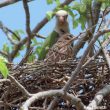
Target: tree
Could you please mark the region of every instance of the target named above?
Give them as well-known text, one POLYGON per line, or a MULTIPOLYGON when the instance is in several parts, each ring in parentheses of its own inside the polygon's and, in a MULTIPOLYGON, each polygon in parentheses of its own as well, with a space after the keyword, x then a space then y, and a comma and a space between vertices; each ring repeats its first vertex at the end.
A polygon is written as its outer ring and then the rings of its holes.
MULTIPOLYGON (((105 96, 108 96, 110 92, 109 77, 110 64, 109 45, 110 40, 109 39, 109 35, 110 31, 109 26, 110 22, 109 18, 110 6, 109 8, 110 2, 109 0, 78 0, 80 1, 72 0, 66 0, 62 2, 59 0, 47 0, 47 5, 56 4, 56 7, 50 12, 48 12, 46 17, 31 31, 30 26, 30 14, 29 9, 28 2, 32 2, 35 0, 20 0, 23 4, 24 9, 26 17, 26 31, 27 35, 23 38, 19 35, 24 32, 19 30, 17 31, 13 31, 7 27, 0 21, 0 29, 4 32, 11 44, 10 46, 4 44, 3 48, 0 52, 1 55, 0 60, 0 71, 2 74, 0 81, 1 85, 0 94, 1 100, 0 105, 0 109, 6 110, 14 108, 23 110, 34 109, 45 109, 50 110, 55 109, 65 109, 90 110, 105 108, 109 109, 109 97, 105 98, 105 96), (73 57, 69 57, 68 59, 64 58, 58 61, 54 61, 50 60, 49 62, 43 61, 38 61, 36 55, 39 55, 39 51, 40 51, 42 47, 42 43, 38 43, 37 37, 45 39, 44 35, 39 35, 39 31, 54 17, 54 13, 61 9, 66 10, 72 18, 73 26, 74 31, 80 24, 82 31, 78 35, 73 38, 69 35, 69 38, 63 46, 70 46, 73 40, 78 39, 75 42, 71 52, 73 57), (15 65, 13 61, 15 59, 20 55, 21 50, 25 51, 25 55, 21 60, 18 65, 15 65), (83 48, 83 54, 79 57, 77 57, 78 52, 83 48), (83 47, 86 45, 86 48, 83 47)), ((0 8, 19 2, 19 0, 6 0, 0 3, 0 8)), ((56 50, 51 50, 53 56, 60 52, 56 50)), ((47 60, 49 59, 50 54, 48 54, 47 60)), ((66 32, 66 38, 68 38, 68 34, 66 32)), ((51 48, 54 49, 56 44, 51 48)), ((62 49, 62 47, 59 47, 58 50, 62 49)), ((59 39, 57 43, 62 40, 59 39)))

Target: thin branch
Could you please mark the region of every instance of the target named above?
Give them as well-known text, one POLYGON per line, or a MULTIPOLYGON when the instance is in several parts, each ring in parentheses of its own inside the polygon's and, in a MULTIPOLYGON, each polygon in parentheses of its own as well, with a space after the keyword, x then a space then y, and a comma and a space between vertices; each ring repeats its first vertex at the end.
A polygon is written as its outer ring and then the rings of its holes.
POLYGON ((37 33, 33 36, 35 36, 39 38, 45 39, 47 38, 37 33))
POLYGON ((10 82, 10 80, 8 79, 0 79, 0 83, 7 82, 11 83, 10 82))
POLYGON ((8 58, 8 54, 2 51, 0 51, 0 54, 6 57, 7 58, 8 58))
MULTIPOLYGON (((110 85, 106 85, 103 89, 98 92, 95 97, 87 107, 87 110, 93 110, 97 109, 99 104, 102 102, 103 98, 109 94, 110 94, 110 85)), ((106 108, 105 107, 105 109, 106 109, 106 108)))
POLYGON ((102 44, 102 50, 106 59, 109 69, 110 71, 110 58, 109 53, 105 47, 106 46, 102 44))
POLYGON ((93 60, 100 54, 101 50, 101 48, 93 55, 95 56, 93 56, 87 60, 83 66, 81 67, 84 68, 93 60))
MULTIPOLYGON (((19 2, 23 0, 3 0, 1 1, 0 2, 0 8, 13 4, 19 2)), ((33 0, 28 0, 28 2, 35 1, 33 0)))
POLYGON ((5 6, 13 4, 17 2, 22 1, 23 0, 2 0, 2 2, 0 2, 0 8, 4 7, 5 6))
MULTIPOLYGON (((27 41, 27 47, 25 55, 25 60, 28 59, 30 51, 31 45, 31 41, 32 35, 30 27, 30 17, 29 8, 27 2, 27 0, 23 0, 23 6, 25 11, 26 19, 26 30, 28 38, 27 41)), ((24 61, 24 58, 23 59, 24 61)), ((22 61, 22 63, 23 63, 23 62, 22 61)))
POLYGON ((64 99, 70 101, 68 102, 72 102, 70 103, 76 106, 77 109, 78 107, 78 110, 84 110, 85 106, 84 105, 79 98, 74 97, 73 95, 68 93, 67 94, 63 94, 65 93, 61 90, 50 90, 48 91, 40 92, 36 94, 33 95, 33 96, 26 100, 26 101, 21 108, 21 110, 28 110, 28 108, 31 104, 39 99, 49 97, 56 96, 60 96, 64 99))
POLYGON ((20 37, 14 32, 8 28, 6 27, 9 32, 15 36, 18 41, 20 41, 20 37))
POLYGON ((25 11, 26 19, 26 31, 28 35, 29 39, 31 37, 31 33, 30 24, 30 17, 29 8, 27 2, 27 0, 23 0, 23 6, 25 11))
POLYGON ((32 94, 30 94, 18 81, 12 76, 10 75, 8 76, 11 81, 12 82, 17 86, 24 95, 28 97, 32 96, 32 94))
POLYGON ((33 50, 32 52, 33 48, 34 47, 30 47, 30 48, 28 52, 28 53, 25 54, 24 58, 22 58, 22 60, 20 62, 14 69, 16 69, 20 66, 24 64, 22 63, 26 63, 28 59, 28 57, 32 54, 33 50))
POLYGON ((11 44, 16 45, 15 41, 16 43, 16 41, 12 39, 12 37, 9 32, 7 28, 7 26, 6 28, 0 20, 0 30, 1 28, 3 32, 4 32, 11 44))

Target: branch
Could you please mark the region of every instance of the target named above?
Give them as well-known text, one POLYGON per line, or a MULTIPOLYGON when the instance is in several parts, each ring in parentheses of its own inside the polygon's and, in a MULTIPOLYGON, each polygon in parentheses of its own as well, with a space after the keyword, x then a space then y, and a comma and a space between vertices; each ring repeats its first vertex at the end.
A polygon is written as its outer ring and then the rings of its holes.
POLYGON ((83 66, 81 67, 84 68, 93 60, 98 56, 101 51, 101 47, 94 55, 95 56, 93 56, 87 60, 83 66))
POLYGON ((34 35, 39 38, 45 39, 47 38, 37 33, 34 35))
MULTIPOLYGON (((102 44, 102 50, 107 62, 109 68, 110 70, 110 57, 108 52, 105 46, 107 45, 102 44)), ((110 43, 110 38, 109 41, 110 43)))
POLYGON ((6 82, 10 83, 10 80, 8 79, 0 79, 0 83, 6 82))
POLYGON ((32 52, 33 48, 34 47, 30 47, 29 51, 27 52, 20 62, 14 69, 16 69, 20 66, 21 66, 25 63, 27 62, 28 58, 32 53, 33 51, 32 52))
POLYGON ((11 81, 12 82, 19 88, 24 95, 28 97, 31 96, 32 96, 20 83, 12 76, 10 75, 8 76, 11 81))
POLYGON ((79 98, 74 97, 73 95, 68 93, 67 94, 63 94, 65 93, 61 90, 50 90, 48 91, 40 92, 36 94, 35 94, 27 100, 26 101, 21 108, 21 110, 28 110, 28 108, 31 104, 39 99, 46 98, 47 97, 60 96, 64 99, 70 101, 68 102, 72 102, 70 103, 77 106, 76 108, 78 108, 78 110, 84 110, 85 105, 84 107, 84 105, 79 98))
POLYGON ((87 110, 93 110, 97 109, 99 104, 102 102, 103 98, 109 94, 110 94, 110 85, 106 85, 103 89, 98 92, 95 97, 89 105, 88 104, 87 110))
POLYGON ((0 8, 4 7, 5 6, 13 4, 17 2, 22 1, 23 0, 2 0, 4 1, 0 2, 0 8))
MULTIPOLYGON (((29 8, 27 2, 27 0, 23 0, 23 6, 25 11, 26 19, 26 30, 28 38, 27 41, 27 47, 25 55, 25 60, 28 59, 30 51, 31 45, 31 41, 32 35, 30 27, 30 17, 29 8)), ((22 63, 23 63, 23 62, 22 61, 22 63)))
POLYGON ((0 51, 0 54, 6 57, 7 58, 8 58, 8 54, 2 51, 0 51))
MULTIPOLYGON (((0 2, 0 8, 13 4, 17 2, 23 1, 21 0, 3 0, 1 1, 0 2)), ((28 2, 35 1, 33 0, 28 0, 28 2)))
MULTIPOLYGON (((0 30, 1 28, 3 32, 4 32, 11 44, 16 45, 16 41, 14 40, 13 39, 9 32, 9 29, 3 25, 3 24, 0 20, 0 30)), ((12 34, 12 31, 11 32, 12 34)), ((13 33, 14 33, 14 32, 13 31, 13 33)))

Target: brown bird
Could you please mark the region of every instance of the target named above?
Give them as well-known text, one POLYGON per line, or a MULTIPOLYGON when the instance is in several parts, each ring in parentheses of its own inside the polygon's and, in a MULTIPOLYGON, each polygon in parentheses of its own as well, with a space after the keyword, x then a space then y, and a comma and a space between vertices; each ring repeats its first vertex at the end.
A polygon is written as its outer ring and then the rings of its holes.
MULTIPOLYGON (((56 21, 55 26, 53 30, 50 35, 49 34, 45 41, 43 45, 42 46, 41 50, 38 57, 38 60, 44 60, 46 56, 46 54, 47 54, 49 49, 57 42, 60 36, 62 36, 62 32, 59 30, 63 30, 65 33, 69 33, 69 24, 67 19, 68 17, 68 12, 64 10, 61 10, 57 11, 55 15, 56 21)), ((53 26, 49 27, 52 28, 53 28, 53 26)))
POLYGON ((69 58, 72 58, 73 54, 72 45, 72 41, 76 39, 77 37, 74 36, 68 33, 66 33, 62 35, 58 40, 52 47, 47 54, 45 60, 43 61, 48 62, 58 62, 62 60, 65 60, 69 58))

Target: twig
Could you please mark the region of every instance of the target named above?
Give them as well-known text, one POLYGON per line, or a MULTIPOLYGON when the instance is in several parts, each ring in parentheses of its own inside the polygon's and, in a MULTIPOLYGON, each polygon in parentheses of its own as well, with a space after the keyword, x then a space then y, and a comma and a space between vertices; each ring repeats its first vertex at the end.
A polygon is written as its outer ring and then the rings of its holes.
POLYGON ((104 20, 106 9, 107 11, 107 7, 106 7, 103 13, 101 22, 99 26, 97 31, 99 31, 102 24, 104 20))
POLYGON ((105 49, 105 45, 102 44, 102 50, 106 59, 109 69, 110 71, 110 57, 108 52, 106 48, 105 49))
POLYGON ((78 110, 84 110, 85 106, 84 105, 79 98, 74 97, 73 95, 68 93, 67 94, 63 94, 65 93, 61 90, 50 90, 48 91, 40 92, 36 94, 33 95, 33 96, 26 100, 26 101, 21 108, 21 110, 28 110, 28 108, 33 102, 38 100, 39 99, 49 97, 56 96, 60 96, 64 99, 69 101, 70 102, 74 105, 76 105, 76 108, 78 108, 78 110))
POLYGON ((23 4, 25 12, 26 18, 26 30, 28 38, 27 42, 28 40, 27 44, 27 48, 26 53, 27 54, 30 48, 31 42, 31 38, 32 36, 30 26, 30 17, 29 8, 27 2, 27 0, 23 0, 23 4))
POLYGON ((27 54, 23 57, 25 58, 22 58, 22 60, 20 62, 14 69, 16 69, 20 66, 24 64, 22 63, 26 63, 28 59, 28 57, 32 54, 33 50, 32 52, 33 48, 34 47, 31 47, 28 52, 29 53, 25 53, 27 54))
POLYGON ((45 39, 47 38, 37 33, 36 33, 33 35, 39 38, 45 39))
MULTIPOLYGON (((21 1, 23 0, 3 0, 1 1, 0 2, 0 8, 13 4, 17 2, 21 1)), ((28 0, 28 2, 35 1, 33 0, 28 0)))
POLYGON ((11 81, 21 90, 24 95, 28 97, 32 96, 32 94, 30 94, 18 81, 12 76, 10 75, 8 76, 11 81))
MULTIPOLYGON (((98 92, 95 97, 87 107, 87 110, 93 110, 97 109, 99 104, 102 102, 103 98, 109 94, 110 94, 110 85, 106 85, 103 89, 98 92)), ((106 110, 106 107, 105 108, 106 110)))
POLYGON ((14 32, 8 28, 6 27, 8 31, 14 35, 17 39, 19 41, 20 41, 20 37, 14 32))
POLYGON ((0 54, 6 57, 7 58, 8 58, 8 54, 2 51, 0 51, 0 54))
POLYGON ((0 79, 0 83, 6 82, 10 82, 10 80, 8 79, 0 79))
MULTIPOLYGON (((16 41, 12 39, 12 37, 9 32, 7 28, 7 26, 6 28, 0 20, 0 27, 7 37, 11 44, 16 45, 15 41, 16 43, 16 41)), ((14 32, 13 31, 13 33, 14 33, 14 32)))
POLYGON ((95 54, 93 57, 89 58, 86 62, 82 67, 82 68, 86 67, 89 63, 97 57, 101 51, 101 49, 99 49, 95 54))

